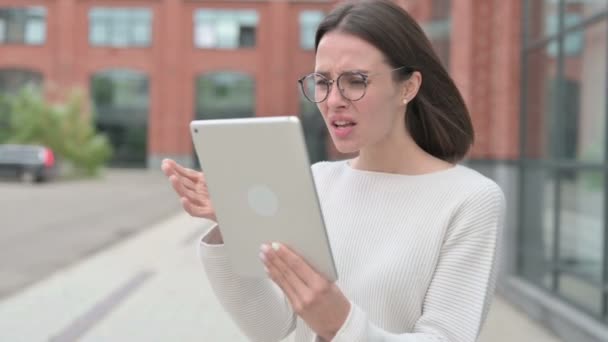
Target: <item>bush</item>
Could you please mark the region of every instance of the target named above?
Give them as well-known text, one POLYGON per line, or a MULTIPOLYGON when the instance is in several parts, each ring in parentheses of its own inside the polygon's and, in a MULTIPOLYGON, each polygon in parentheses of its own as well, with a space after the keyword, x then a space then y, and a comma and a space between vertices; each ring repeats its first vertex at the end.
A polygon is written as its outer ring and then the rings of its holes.
POLYGON ((73 91, 66 103, 58 105, 50 105, 39 94, 28 87, 9 100, 10 114, 10 132, 7 142, 21 144, 37 144, 44 145, 54 150, 59 158, 70 163, 76 172, 91 176, 96 175, 99 170, 110 158, 112 154, 112 149, 106 136, 96 133, 92 120, 92 114, 84 112, 84 96, 79 92, 73 91))
POLYGON ((10 113, 11 113, 10 109, 10 105, 8 97, 0 95, 0 144, 5 143, 10 137, 10 132, 11 132, 10 128, 11 120, 10 113))

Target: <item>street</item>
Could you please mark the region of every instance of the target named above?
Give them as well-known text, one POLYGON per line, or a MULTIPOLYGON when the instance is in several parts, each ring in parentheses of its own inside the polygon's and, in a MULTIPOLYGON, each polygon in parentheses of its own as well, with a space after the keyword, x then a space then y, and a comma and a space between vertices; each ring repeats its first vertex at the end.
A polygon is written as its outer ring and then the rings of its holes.
MULTIPOLYGON (((214 297, 196 254, 197 239, 206 228, 204 220, 191 218, 181 210, 178 199, 160 171, 110 170, 104 179, 50 183, 39 186, 12 182, 0 182, 1 223, 0 231, 0 341, 46 341, 61 342, 84 341, 242 341, 246 340, 214 297), (31 329, 31 322, 36 322, 36 329, 31 329)), ((560 341, 497 296, 480 338, 482 342, 524 341, 555 342, 560 341)))
POLYGON ((153 223, 178 212, 181 207, 168 182, 160 171, 150 171, 110 169, 99 179, 60 181, 43 184, 29 184, 4 179, 0 180, 0 299, 46 277, 50 274, 109 246, 125 237, 148 227, 153 223))

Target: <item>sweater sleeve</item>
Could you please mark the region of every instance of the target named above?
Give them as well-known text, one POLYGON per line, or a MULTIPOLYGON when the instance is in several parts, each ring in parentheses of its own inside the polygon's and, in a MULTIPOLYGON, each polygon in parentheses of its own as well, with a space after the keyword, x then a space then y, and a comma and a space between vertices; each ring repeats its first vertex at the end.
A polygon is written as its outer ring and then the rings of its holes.
POLYGON ((415 325, 413 332, 404 334, 396 334, 388 332, 375 325, 361 308, 351 301, 351 310, 345 322, 332 341, 339 342, 475 342, 478 337, 494 293, 498 250, 504 218, 505 204, 503 193, 497 185, 493 184, 474 192, 460 207, 453 218, 444 241, 437 265, 422 307, 422 315, 415 325))
POLYGON ((295 315, 282 291, 269 279, 242 277, 234 273, 224 245, 212 245, 205 243, 205 239, 218 225, 214 225, 202 238, 199 248, 199 252, 207 277, 216 296, 224 308, 243 333, 252 341, 261 341, 265 342, 282 340, 294 330, 296 322, 295 315))

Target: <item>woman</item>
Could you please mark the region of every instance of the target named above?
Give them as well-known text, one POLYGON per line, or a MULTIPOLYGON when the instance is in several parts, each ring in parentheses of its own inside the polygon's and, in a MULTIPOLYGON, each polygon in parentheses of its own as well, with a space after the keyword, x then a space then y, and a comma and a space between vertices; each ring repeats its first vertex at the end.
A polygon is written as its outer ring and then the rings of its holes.
MULTIPOLYGON (((244 279, 232 273, 223 245, 220 229, 216 226, 203 237, 200 247, 201 258, 216 295, 244 333, 254 341, 279 341, 295 330, 295 341, 411 341, 476 341, 493 295, 504 207, 503 193, 495 183, 472 170, 457 164, 465 156, 473 141, 473 130, 465 104, 453 82, 438 60, 422 30, 404 10, 389 1, 360 1, 341 5, 327 16, 317 30, 315 72, 299 80, 306 98, 318 105, 337 149, 344 153, 359 152, 352 160, 316 163, 312 168, 340 280, 331 284, 287 247, 278 243, 262 246, 260 256, 271 279, 244 279)), ((166 160, 162 167, 180 196, 184 207, 191 215, 215 220, 203 175, 166 160)))

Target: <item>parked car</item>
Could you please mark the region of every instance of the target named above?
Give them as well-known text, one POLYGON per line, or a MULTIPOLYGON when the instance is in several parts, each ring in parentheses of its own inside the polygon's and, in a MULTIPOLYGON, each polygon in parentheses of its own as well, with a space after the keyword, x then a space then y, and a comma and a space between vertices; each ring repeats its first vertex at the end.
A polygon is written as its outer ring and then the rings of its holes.
POLYGON ((54 152, 50 148, 43 146, 35 145, 0 144, 0 175, 17 177, 23 180, 33 182, 42 182, 50 180, 57 176, 58 172, 58 167, 54 152))

